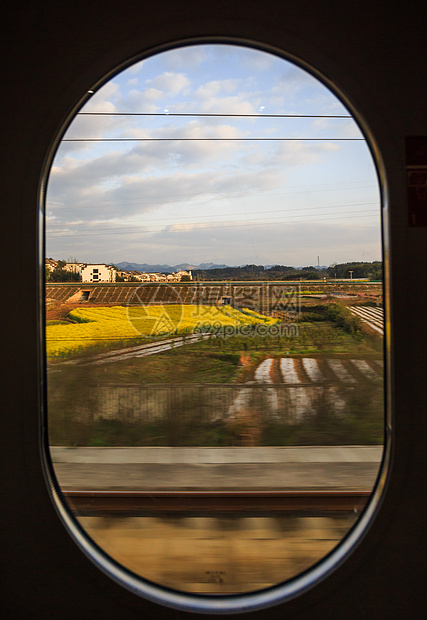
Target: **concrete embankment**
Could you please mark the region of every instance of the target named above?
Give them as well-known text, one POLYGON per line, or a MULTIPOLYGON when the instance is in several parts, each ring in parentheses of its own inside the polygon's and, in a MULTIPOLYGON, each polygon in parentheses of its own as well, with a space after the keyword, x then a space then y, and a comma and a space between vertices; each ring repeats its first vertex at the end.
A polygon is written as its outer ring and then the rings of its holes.
POLYGON ((306 447, 177 448, 163 447, 133 448, 81 448, 51 447, 51 454, 55 472, 61 487, 65 489, 96 490, 106 489, 115 490, 216 490, 236 490, 349 489, 371 489, 377 477, 382 454, 382 446, 348 446, 306 447))

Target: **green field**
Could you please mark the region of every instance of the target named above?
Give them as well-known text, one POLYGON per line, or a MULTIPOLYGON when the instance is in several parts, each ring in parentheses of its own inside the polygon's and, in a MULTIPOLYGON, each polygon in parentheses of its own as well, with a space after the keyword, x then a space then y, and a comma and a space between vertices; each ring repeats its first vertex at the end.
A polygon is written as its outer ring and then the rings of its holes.
POLYGON ((319 397, 315 404, 316 413, 295 424, 279 422, 265 414, 269 404, 264 402, 234 419, 210 420, 206 413, 208 393, 199 386, 208 385, 241 385, 254 379, 254 371, 265 358, 296 357, 382 359, 382 340, 364 334, 360 329, 360 323, 346 310, 335 305, 327 310, 311 310, 300 317, 295 335, 263 336, 259 335, 216 337, 146 357, 133 357, 100 365, 53 364, 48 374, 50 442, 55 445, 89 445, 98 446, 121 445, 227 446, 240 445, 249 435, 254 445, 312 445, 375 444, 383 441, 383 384, 364 384, 355 389, 340 386, 338 394, 346 401, 345 415, 336 416, 327 401, 319 397), (126 419, 125 412, 120 419, 93 416, 100 406, 99 395, 123 386, 140 386, 148 389, 154 385, 177 386, 160 418, 145 421, 126 419), (192 384, 197 387, 196 391, 184 387, 192 384))
POLYGON ((68 313, 67 321, 49 321, 46 326, 46 350, 48 359, 67 359, 76 356, 113 348, 121 348, 172 336, 181 336, 197 332, 217 332, 222 328, 229 328, 233 331, 244 326, 249 332, 258 325, 272 326, 278 323, 278 319, 268 317, 244 308, 240 311, 230 306, 221 307, 189 304, 150 305, 128 306, 78 308, 68 313))

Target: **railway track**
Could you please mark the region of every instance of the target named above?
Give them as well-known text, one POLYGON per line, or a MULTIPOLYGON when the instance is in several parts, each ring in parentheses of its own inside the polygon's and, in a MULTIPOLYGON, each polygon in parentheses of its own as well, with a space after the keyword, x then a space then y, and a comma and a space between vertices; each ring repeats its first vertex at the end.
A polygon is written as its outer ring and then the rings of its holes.
POLYGON ((81 516, 103 513, 127 513, 143 515, 149 515, 161 513, 199 513, 207 514, 241 512, 262 516, 269 513, 310 512, 320 513, 327 512, 359 512, 365 507, 372 492, 365 490, 295 491, 97 491, 70 490, 62 492, 72 510, 81 516))

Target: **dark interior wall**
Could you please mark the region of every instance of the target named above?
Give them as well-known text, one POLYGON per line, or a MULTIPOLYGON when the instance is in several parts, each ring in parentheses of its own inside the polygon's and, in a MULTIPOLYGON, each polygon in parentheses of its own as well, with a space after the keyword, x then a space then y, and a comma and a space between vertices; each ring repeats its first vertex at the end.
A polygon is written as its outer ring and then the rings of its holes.
POLYGON ((425 373, 427 347, 425 265, 427 229, 407 227, 404 157, 404 138, 408 135, 427 135, 426 100, 425 3, 375 0, 367 4, 316 0, 240 0, 137 2, 132 0, 110 3, 97 1, 61 3, 48 0, 17 4, 6 1, 1 8, 2 74, 2 241, 3 289, 2 352, 3 367, 2 412, 2 536, 1 545, 4 618, 186 618, 188 613, 167 609, 134 596, 103 575, 80 551, 60 523, 47 491, 39 450, 39 412, 42 377, 39 371, 38 329, 43 292, 37 281, 41 250, 37 235, 39 196, 43 166, 57 131, 85 92, 116 67, 139 53, 176 41, 202 37, 234 37, 283 50, 317 68, 355 108, 378 153, 381 174, 386 184, 389 209, 386 218, 389 283, 388 345, 391 356, 394 444, 393 459, 382 507, 361 544, 340 569, 303 596, 271 609, 256 612, 256 618, 340 619, 425 618, 424 575, 426 548, 422 499, 426 472, 425 373))

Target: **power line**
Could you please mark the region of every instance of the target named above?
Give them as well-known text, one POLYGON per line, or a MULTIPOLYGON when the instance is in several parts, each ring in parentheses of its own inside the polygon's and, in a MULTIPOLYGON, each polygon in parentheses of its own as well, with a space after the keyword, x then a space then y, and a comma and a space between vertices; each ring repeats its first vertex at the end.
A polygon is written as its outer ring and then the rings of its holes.
MULTIPOLYGON (((246 217, 253 215, 273 213, 280 213, 289 217, 299 217, 301 211, 306 211, 343 208, 358 206, 371 206, 369 205, 379 204, 375 202, 369 202, 365 203, 355 203, 344 205, 327 205, 320 207, 304 207, 286 210, 282 209, 271 210, 253 211, 246 213, 227 213, 226 216, 239 216, 246 217), (293 212, 298 212, 298 215, 287 215, 293 212)), ((156 219, 150 219, 148 225, 155 222, 160 222, 167 225, 171 225, 179 223, 184 219, 188 220, 188 219, 212 217, 212 214, 203 215, 197 214, 198 215, 186 216, 180 216, 176 221, 167 220, 166 222, 164 218, 156 219)), ((130 226, 135 227, 139 222, 144 224, 145 220, 135 220, 127 226, 121 228, 117 227, 111 228, 96 228, 97 232, 101 230, 131 230, 130 226)), ((205 222, 205 224, 213 223, 212 224, 220 223, 222 222, 213 221, 215 222, 205 222)), ((327 213, 323 215, 335 215, 335 213, 327 213)), ((192 224, 198 224, 203 222, 197 222, 197 221, 192 224)), ((83 229, 76 229, 76 233, 80 230, 85 230, 83 229)), ((252 221, 265 218, 256 218, 252 221)), ((144 225, 144 230, 148 226, 144 225)), ((359 212, 361 211, 355 211, 352 213, 359 212)), ((363 210, 367 212, 371 210, 363 210)))
MULTIPOLYGON (((224 226, 217 226, 219 225, 209 226, 203 225, 203 227, 198 229, 196 228, 193 230, 210 230, 215 229, 257 226, 280 224, 286 224, 322 222, 339 219, 351 219, 361 217, 375 217, 379 214, 377 210, 364 210, 362 215, 353 215, 347 216, 343 215, 335 217, 323 217, 319 219, 301 220, 292 221, 286 220, 275 220, 268 222, 245 223, 239 224, 227 224, 224 226)), ((79 237, 90 236, 102 236, 126 234, 146 234, 160 232, 164 232, 166 231, 146 230, 129 230, 117 232, 117 229, 111 229, 112 232, 90 233, 82 233, 78 235, 79 237)), ((48 238, 57 237, 76 237, 77 234, 75 230, 74 232, 69 234, 55 233, 48 234, 48 238)), ((175 230, 168 230, 165 232, 182 232, 175 230)))
POLYGON ((350 115, 315 115, 293 114, 238 114, 234 113, 230 114, 224 113, 171 113, 167 112, 159 113, 134 113, 116 112, 112 113, 104 112, 79 112, 76 116, 128 116, 156 116, 185 117, 230 117, 253 118, 334 118, 341 119, 354 118, 350 115))
MULTIPOLYGON (((352 115, 284 114, 249 114, 227 113, 172 113, 168 112, 158 113, 96 112, 81 112, 77 116, 104 116, 114 117, 118 116, 123 117, 191 117, 196 118, 200 117, 207 118, 273 118, 316 119, 320 118, 329 119, 353 119, 352 115)), ((96 139, 82 138, 80 139, 64 139, 63 142, 79 142, 88 141, 92 142, 119 141, 159 141, 180 140, 193 141, 204 140, 225 141, 229 140, 236 141, 284 141, 307 140, 329 140, 352 141, 359 140, 363 142, 364 138, 106 138, 96 139)))
POLYGON ((61 142, 153 142, 176 141, 365 141, 365 138, 284 138, 280 137, 274 138, 260 138, 256 137, 244 138, 184 138, 176 137, 174 138, 86 138, 64 139, 61 142))
MULTIPOLYGON (((156 199, 152 198, 145 200, 138 199, 136 200, 120 200, 119 202, 111 200, 97 200, 95 201, 85 200, 84 208, 97 208, 97 205, 103 206, 107 205, 111 206, 118 205, 120 208, 122 205, 162 203, 165 202, 165 199, 173 198, 172 202, 177 202, 176 198, 195 197, 194 192, 186 194, 173 194, 159 195, 156 199)), ((273 194, 269 193, 268 197, 273 197, 287 196, 297 194, 302 194, 323 192, 355 190, 365 189, 375 187, 375 185, 366 185, 351 187, 335 187, 335 185, 346 185, 348 182, 340 183, 338 182, 334 184, 331 183, 318 185, 309 185, 306 187, 316 187, 316 190, 308 189, 299 191, 276 193, 273 194)), ((48 196, 46 206, 53 209, 59 208, 61 212, 67 210, 76 210, 75 206, 70 207, 60 206, 64 204, 55 200, 50 200, 48 196)), ((258 199, 258 195, 253 192, 244 193, 240 192, 238 198, 246 197, 258 199)), ((214 194, 214 190, 202 192, 202 196, 214 194)), ((221 191, 216 195, 222 198, 226 197, 221 191)), ((202 202, 212 199, 205 197, 202 202)), ((354 205, 338 205, 339 207, 344 206, 356 206, 354 205)), ((375 204, 373 203, 359 203, 362 204, 375 204)))

